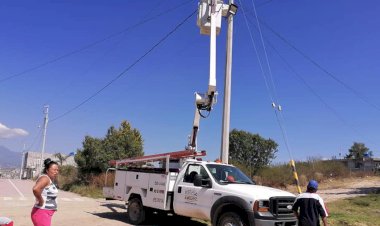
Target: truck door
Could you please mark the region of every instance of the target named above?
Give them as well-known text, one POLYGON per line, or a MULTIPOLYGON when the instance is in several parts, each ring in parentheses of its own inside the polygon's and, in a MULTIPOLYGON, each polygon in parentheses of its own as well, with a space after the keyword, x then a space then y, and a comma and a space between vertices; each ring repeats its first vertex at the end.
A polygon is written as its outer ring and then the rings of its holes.
POLYGON ((211 178, 207 172, 202 165, 194 164, 189 164, 182 179, 180 181, 175 189, 174 194, 174 200, 173 204, 175 213, 180 215, 202 219, 210 220, 210 212, 212 204, 213 188, 200 187, 194 186, 194 179, 197 174, 202 176, 203 179, 211 178))

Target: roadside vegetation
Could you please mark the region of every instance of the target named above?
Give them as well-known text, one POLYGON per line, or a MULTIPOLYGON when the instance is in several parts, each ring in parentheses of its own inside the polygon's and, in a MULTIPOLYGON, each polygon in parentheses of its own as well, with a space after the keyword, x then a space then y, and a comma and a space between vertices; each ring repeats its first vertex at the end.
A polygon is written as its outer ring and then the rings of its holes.
MULTIPOLYGON (((296 167, 297 169, 300 186, 306 186, 307 183, 311 178, 320 182, 328 179, 345 178, 352 176, 356 176, 356 173, 351 173, 343 163, 339 161, 335 160, 324 161, 320 160, 312 160, 305 162, 296 162, 296 167)), ((285 163, 272 166, 266 166, 259 170, 257 174, 253 177, 255 181, 259 184, 267 186, 282 188, 286 188, 290 185, 294 184, 294 180, 290 165, 285 163)))
POLYGON ((379 190, 374 193, 369 195, 335 201, 328 204, 328 209, 330 213, 330 217, 328 219, 330 225, 361 226, 380 226, 380 192, 379 190))
POLYGON ((83 196, 94 198, 102 198, 102 188, 104 185, 105 179, 105 175, 106 174, 102 173, 98 175, 93 175, 89 176, 85 179, 78 176, 78 168, 71 166, 61 166, 60 171, 58 178, 58 184, 60 189, 67 191, 73 192, 79 194, 83 196))
MULTIPOLYGON (((144 155, 143 148, 143 139, 139 130, 135 128, 127 121, 122 121, 118 128, 111 126, 107 131, 103 138, 92 137, 88 135, 84 139, 82 148, 78 149, 74 159, 78 167, 68 166, 61 166, 59 178, 59 185, 61 189, 74 192, 84 196, 95 197, 102 197, 102 188, 105 184, 105 172, 110 165, 110 161, 144 155)), ((229 145, 230 157, 230 163, 238 167, 247 175, 255 180, 257 184, 288 190, 295 193, 296 189, 294 185, 294 180, 290 165, 286 163, 271 165, 272 160, 275 159, 278 148, 278 144, 273 140, 262 137, 258 134, 254 134, 246 131, 234 129, 230 132, 230 141, 229 145)), ((342 161, 336 160, 323 161, 315 157, 303 162, 296 162, 296 165, 300 186, 304 187, 311 178, 320 182, 359 176, 364 176, 373 174, 374 173, 352 172, 344 165, 342 161)), ((362 143, 354 142, 351 148, 349 149, 345 158, 354 159, 361 159, 365 156, 371 156, 374 154, 362 143)), ((61 165, 65 160, 64 156, 56 155, 61 165)), ((108 179, 108 185, 112 186, 112 174, 108 179)))

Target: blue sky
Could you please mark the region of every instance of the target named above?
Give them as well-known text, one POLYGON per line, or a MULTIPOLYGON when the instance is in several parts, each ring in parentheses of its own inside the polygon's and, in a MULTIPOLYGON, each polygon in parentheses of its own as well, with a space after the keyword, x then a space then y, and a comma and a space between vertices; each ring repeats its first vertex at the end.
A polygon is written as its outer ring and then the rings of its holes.
MULTIPOLYGON (((97 91, 131 65, 196 9, 197 1, 180 0, 124 1, 120 0, 100 1, 17 1, 5 0, 0 2, 0 145, 15 151, 21 151, 24 143, 32 150, 41 151, 38 125, 42 125, 44 104, 50 104, 50 119, 55 119, 77 105, 97 91), (53 62, 53 60, 103 39, 107 40, 53 62), (106 38, 139 23, 122 34, 106 38), (48 63, 36 69, 26 71, 44 63, 48 63), (149 22, 140 22, 153 17, 149 22), (169 8, 176 8, 164 14, 169 8)), ((379 157, 380 93, 378 89, 380 82, 380 44, 379 15, 380 3, 373 1, 338 0, 334 1, 256 0, 258 17, 295 48, 288 45, 265 26, 261 25, 278 103, 282 106, 285 127, 291 152, 295 159, 300 160, 310 157, 327 157, 344 155, 354 141, 364 143, 379 157), (290 70, 281 58, 281 56, 292 66, 290 70), (328 71, 330 75, 317 68, 316 64, 328 71), (302 52, 309 60, 297 52, 294 48, 302 52)), ((187 137, 191 130, 194 110, 194 91, 203 92, 207 90, 209 65, 209 37, 200 35, 194 15, 167 39, 110 86, 84 105, 63 117, 49 123, 48 128, 46 151, 68 153, 80 148, 85 135, 103 137, 111 125, 118 126, 122 120, 127 120, 142 133, 144 140, 144 150, 147 154, 181 150, 187 143, 187 137)), ((231 129, 236 128, 259 134, 264 137, 274 139, 279 145, 276 162, 288 161, 289 157, 271 102, 243 14, 244 10, 261 59, 265 62, 264 53, 256 27, 251 0, 238 0, 239 12, 235 18, 232 75, 231 129)), ((220 153, 226 25, 223 21, 221 34, 217 39, 217 75, 218 101, 210 117, 201 121, 198 143, 198 148, 207 150, 209 159, 215 159, 220 153)), ((264 62, 264 72, 269 71, 264 62)))

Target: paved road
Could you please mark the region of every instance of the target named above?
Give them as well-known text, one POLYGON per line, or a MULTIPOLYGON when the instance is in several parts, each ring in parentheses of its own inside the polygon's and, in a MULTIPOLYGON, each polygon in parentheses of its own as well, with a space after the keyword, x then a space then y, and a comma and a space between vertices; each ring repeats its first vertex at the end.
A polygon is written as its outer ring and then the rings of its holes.
MULTIPOLYGON (((94 199, 83 197, 73 193, 60 191, 58 197, 58 209, 53 218, 53 226, 102 226, 106 225, 119 226, 129 226, 126 214, 126 210, 124 204, 118 201, 106 201, 103 199, 94 199)), ((5 216, 14 220, 16 226, 28 226, 32 225, 30 218, 30 212, 34 202, 34 197, 32 193, 32 188, 35 182, 28 180, 18 180, 0 179, 0 216, 5 216)), ((155 216, 154 219, 148 219, 145 225, 170 225, 193 226, 206 226, 206 224, 196 221, 179 219, 171 217, 155 216)))

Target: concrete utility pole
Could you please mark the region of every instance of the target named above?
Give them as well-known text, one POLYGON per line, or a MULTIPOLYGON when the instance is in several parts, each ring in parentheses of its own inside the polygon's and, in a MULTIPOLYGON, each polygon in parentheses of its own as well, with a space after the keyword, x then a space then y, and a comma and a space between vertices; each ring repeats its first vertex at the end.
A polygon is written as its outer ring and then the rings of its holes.
MULTIPOLYGON (((233 27, 233 18, 234 14, 230 13, 227 20, 228 20, 226 52, 225 80, 224 91, 223 119, 222 123, 221 156, 222 163, 228 164, 229 158, 229 141, 230 119, 230 113, 231 91, 231 81, 232 61, 233 27)), ((229 0, 229 4, 230 6, 234 4, 234 0, 229 0)))
POLYGON ((20 178, 18 179, 22 179, 24 164, 24 160, 25 156, 24 158, 25 154, 26 146, 24 143, 23 147, 22 156, 22 160, 20 170, 20 177, 19 175, 20 178))
POLYGON ((50 106, 46 105, 44 107, 44 115, 45 115, 44 119, 44 123, 43 130, 44 128, 43 135, 43 139, 41 152, 40 171, 37 173, 41 173, 43 166, 44 156, 46 141, 47 126, 48 122, 48 115, 49 107, 50 106))

